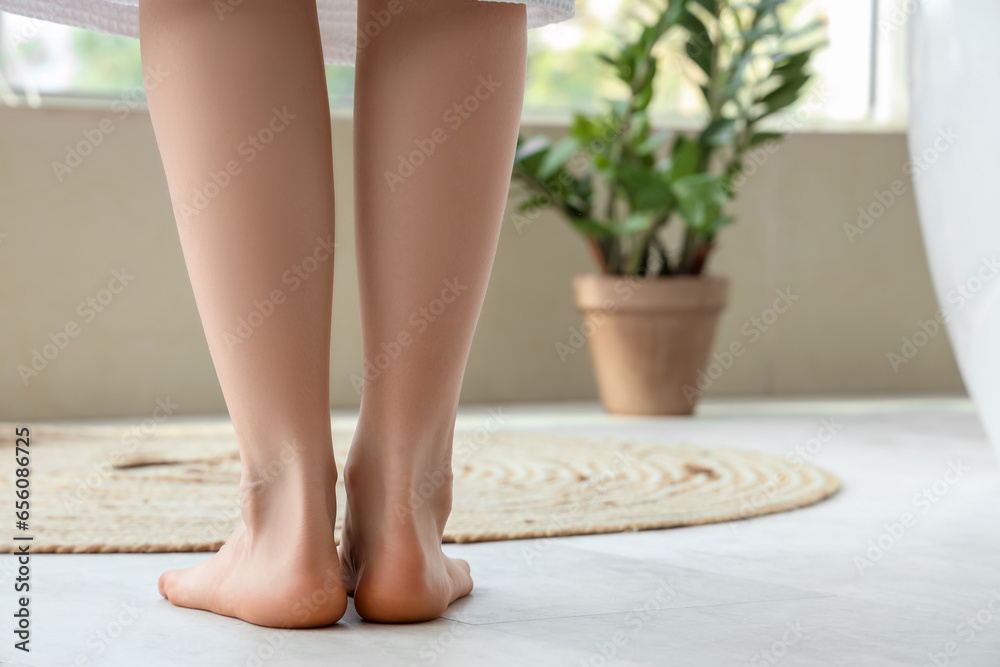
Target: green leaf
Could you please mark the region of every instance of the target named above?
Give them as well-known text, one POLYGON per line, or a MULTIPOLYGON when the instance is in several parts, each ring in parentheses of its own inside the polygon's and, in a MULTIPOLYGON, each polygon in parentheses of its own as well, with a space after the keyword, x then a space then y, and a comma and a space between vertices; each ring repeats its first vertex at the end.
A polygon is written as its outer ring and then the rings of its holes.
POLYGON ((667 173, 654 171, 642 164, 623 163, 616 172, 615 184, 626 193, 630 210, 634 212, 645 211, 660 211, 673 206, 674 200, 667 173))
POLYGON ((680 203, 691 202, 696 200, 704 202, 706 206, 721 207, 729 201, 729 193, 723 177, 708 173, 696 173, 685 177, 673 183, 672 187, 680 203))
POLYGON ((735 220, 735 215, 728 215, 726 216, 719 216, 709 223, 707 232, 712 235, 716 233, 723 227, 732 224, 735 220))
POLYGON ((712 65, 712 54, 711 47, 704 47, 699 45, 694 39, 685 43, 685 50, 686 54, 707 76, 711 77, 712 65))
POLYGON ((717 216, 719 211, 728 201, 730 197, 730 191, 722 177, 706 173, 697 173, 683 178, 673 183, 673 190, 678 202, 680 213, 690 227, 701 230, 705 230, 717 216))
POLYGON ((611 100, 609 103, 613 114, 616 118, 620 119, 625 113, 629 103, 625 100, 611 100))
POLYGON ((673 206, 675 202, 675 197, 668 183, 664 181, 641 188, 637 193, 635 199, 635 204, 638 209, 650 211, 661 211, 669 208, 673 206))
POLYGON ((654 92, 652 84, 652 79, 639 90, 636 91, 633 103, 636 110, 645 110, 652 100, 654 92))
POLYGON ((650 125, 648 113, 644 110, 634 110, 632 120, 628 135, 628 140, 631 145, 638 146, 642 144, 649 135, 650 129, 650 125))
POLYGON ((618 62, 611 56, 606 54, 600 53, 596 54, 597 58, 602 61, 617 68, 618 62))
POLYGON ((664 33, 664 27, 662 23, 658 22, 648 26, 643 30, 637 43, 642 54, 648 54, 664 33))
POLYGON ((542 135, 537 135, 519 142, 515 155, 515 163, 522 162, 548 149, 550 145, 550 141, 549 137, 542 135))
POLYGON ((767 11, 773 9, 787 1, 788 0, 757 0, 752 2, 732 2, 729 7, 733 10, 754 10, 767 11))
POLYGON ((581 145, 585 144, 591 140, 600 136, 600 126, 593 120, 581 114, 575 114, 571 125, 569 129, 569 134, 580 142, 581 145))
POLYGON ((619 164, 614 173, 613 185, 626 194, 629 210, 634 212, 660 209, 672 203, 673 199, 669 184, 664 174, 650 169, 644 164, 626 160, 619 164))
POLYGON ((718 14, 718 0, 692 0, 695 4, 699 5, 705 9, 708 13, 714 16, 718 14))
POLYGON ((816 18, 800 27, 784 34, 781 38, 782 42, 788 42, 813 33, 818 30, 826 27, 827 22, 825 18, 821 16, 816 18))
POLYGON ((779 110, 789 106, 797 101, 800 95, 800 91, 805 84, 810 80, 810 76, 805 74, 801 74, 786 81, 759 100, 759 103, 765 105, 765 111, 763 112, 754 119, 754 123, 767 115, 773 114, 779 110))
POLYGON ((736 124, 736 120, 728 118, 720 118, 710 122, 700 135, 700 143, 704 146, 723 146, 732 144, 735 140, 736 124))
POLYGON ((669 28, 678 24, 682 17, 687 13, 686 8, 686 0, 668 0, 669 4, 663 15, 661 23, 663 32, 666 32, 669 28))
POLYGON ((757 2, 751 3, 743 3, 738 7, 748 9, 753 9, 755 12, 751 25, 754 26, 758 25, 766 16, 773 15, 776 10, 788 0, 758 0, 757 2))
POLYGON ((540 179, 548 179, 564 166, 565 162, 579 149, 579 143, 575 137, 567 137, 562 140, 549 149, 537 170, 537 174, 540 179))
POLYGON ((641 155, 648 155, 653 153, 668 139, 672 136, 672 132, 665 130, 661 130, 647 137, 637 148, 637 152, 641 155))
POLYGON ((791 75, 800 72, 808 63, 813 52, 813 48, 795 54, 779 53, 774 56, 775 65, 772 71, 773 74, 780 74, 784 76, 791 75))
POLYGON ((678 136, 674 143, 672 150, 672 158, 669 173, 669 177, 671 181, 676 181, 690 175, 695 172, 701 155, 701 148, 698 142, 682 136, 678 136))
POLYGON ((752 147, 771 140, 781 140, 785 135, 781 133, 767 132, 759 132, 753 134, 747 144, 747 147, 752 147))
POLYGON ((713 43, 705 24, 696 16, 689 12, 683 15, 680 24, 689 32, 689 38, 685 45, 685 51, 688 56, 706 75, 711 76, 713 43))
POLYGON ((614 228, 602 223, 587 219, 571 219, 570 222, 577 230, 585 235, 600 238, 609 238, 615 235, 614 228))
POLYGON ((617 235, 622 236, 640 233, 646 231, 650 226, 652 218, 648 213, 635 213, 629 217, 626 221, 616 226, 614 231, 617 235))
POLYGON ((753 56, 749 54, 732 64, 726 72, 724 83, 721 79, 719 83, 723 85, 723 92, 722 96, 724 101, 733 98, 740 90, 744 82, 744 75, 748 67, 753 61, 753 56))
POLYGON ((530 211, 534 211, 545 208, 553 204, 553 200, 552 197, 545 195, 535 195, 523 201, 519 204, 517 209, 519 213, 525 213, 530 211))
POLYGON ((699 87, 706 102, 706 104, 711 104, 711 92, 709 86, 702 83, 699 87))
POLYGON ((781 27, 777 25, 757 25, 741 34, 743 41, 752 45, 764 37, 781 34, 781 27))

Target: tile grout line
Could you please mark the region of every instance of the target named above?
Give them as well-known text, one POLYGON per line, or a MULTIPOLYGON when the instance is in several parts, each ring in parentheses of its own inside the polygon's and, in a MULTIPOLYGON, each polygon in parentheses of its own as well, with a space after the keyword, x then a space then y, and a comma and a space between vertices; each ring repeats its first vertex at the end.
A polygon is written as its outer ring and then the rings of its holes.
POLYGON ((582 618, 595 618, 644 612, 652 613, 688 609, 704 609, 717 607, 738 606, 752 604, 767 604, 808 600, 846 597, 838 594, 824 594, 774 600, 752 600, 736 602, 726 602, 698 605, 686 605, 645 610, 641 609, 590 614, 582 614, 563 616, 544 616, 532 618, 492 621, 476 623, 454 619, 445 616, 441 617, 477 627, 513 623, 528 623, 542 621, 582 618))

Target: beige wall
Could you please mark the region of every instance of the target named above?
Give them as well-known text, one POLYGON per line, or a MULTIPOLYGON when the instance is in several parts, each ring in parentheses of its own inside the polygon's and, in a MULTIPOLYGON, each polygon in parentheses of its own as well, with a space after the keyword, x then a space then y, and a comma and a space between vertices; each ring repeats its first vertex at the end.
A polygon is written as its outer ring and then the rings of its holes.
MULTIPOLYGON (((146 415, 167 396, 184 413, 223 412, 224 408, 186 276, 148 114, 136 110, 123 119, 109 111, 0 109, 0 235, 0 322, 0 419, 146 415), (80 330, 26 387, 16 369, 73 322, 80 330), (104 138, 60 183, 51 165, 95 128, 104 138), (118 269, 135 277, 93 317, 78 304, 101 296, 118 269)), ((895 373, 885 357, 936 311, 909 182, 904 176, 905 138, 898 134, 802 134, 791 137, 744 185, 735 211, 740 221, 723 234, 710 270, 733 278, 732 300, 716 341, 719 350, 740 339, 748 350, 710 387, 713 395, 961 393, 962 387, 945 335, 936 335, 912 362, 895 373), (906 190, 864 234, 850 243, 842 227, 899 178, 906 190), (742 332, 786 288, 800 297, 755 343, 742 332)), ((555 213, 547 213, 519 231, 508 213, 489 292, 469 363, 463 394, 465 402, 589 399, 597 395, 586 350, 561 361, 555 347, 579 321, 572 304, 571 275, 592 269, 582 242, 555 213)), ((350 120, 333 120, 339 220, 331 387, 334 407, 350 407, 358 402, 349 375, 360 372, 360 337, 353 252, 350 120)))

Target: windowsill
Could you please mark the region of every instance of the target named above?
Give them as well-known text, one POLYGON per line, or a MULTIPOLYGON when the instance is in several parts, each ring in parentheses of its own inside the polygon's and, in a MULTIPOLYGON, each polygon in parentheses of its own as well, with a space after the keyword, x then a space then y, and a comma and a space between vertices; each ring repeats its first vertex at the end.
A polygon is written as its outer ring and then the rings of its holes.
MULTIPOLYGON (((818 119, 799 123, 789 131, 787 122, 764 120, 760 125, 761 131, 794 133, 863 134, 904 134, 907 130, 906 120, 900 119, 885 121, 863 120, 843 121, 818 119)), ((572 118, 570 113, 557 113, 549 114, 527 111, 522 114, 521 125, 536 128, 557 128, 568 127, 572 118)), ((697 117, 676 115, 666 115, 653 118, 654 127, 683 131, 698 131, 704 126, 703 120, 697 117)))
MULTIPOLYGON (((764 121, 761 125, 762 131, 777 131, 795 133, 834 134, 901 134, 907 131, 905 119, 895 119, 887 121, 877 121, 869 119, 848 121, 826 120, 802 121, 789 131, 787 122, 775 121, 764 121)), ((37 106, 29 105, 24 96, 16 95, 17 104, 10 104, 11 99, 4 100, 8 109, 48 111, 111 111, 113 103, 121 104, 122 99, 117 97, 84 97, 49 95, 42 96, 37 106)), ((522 114, 521 125, 534 128, 566 128, 570 123, 573 115, 568 112, 547 113, 529 110, 522 114)), ((703 126, 702 120, 696 117, 676 115, 667 115, 654 118, 655 127, 684 131, 696 131, 703 126)), ((351 120, 354 112, 349 108, 337 107, 331 109, 331 118, 335 120, 351 120)), ((145 104, 129 102, 131 112, 149 113, 145 104)))

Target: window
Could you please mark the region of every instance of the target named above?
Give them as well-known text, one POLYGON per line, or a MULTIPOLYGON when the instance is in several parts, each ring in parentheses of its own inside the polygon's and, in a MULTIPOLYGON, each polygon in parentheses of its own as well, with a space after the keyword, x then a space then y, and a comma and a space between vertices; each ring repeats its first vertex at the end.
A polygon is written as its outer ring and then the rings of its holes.
MULTIPOLYGON (((816 73, 810 106, 817 109, 816 120, 829 123, 872 122, 897 125, 905 121, 904 55, 905 16, 900 9, 906 0, 789 0, 783 11, 798 26, 820 16, 826 17, 828 46, 813 59, 816 73)), ((537 115, 561 115, 573 109, 593 109, 604 98, 624 95, 613 75, 593 54, 614 49, 623 30, 630 25, 628 18, 649 5, 635 0, 578 0, 577 19, 529 33, 529 73, 526 91, 525 111, 537 115)), ((665 116, 692 116, 703 112, 703 98, 679 64, 685 62, 680 40, 662 43, 657 94, 651 108, 665 116)))
MULTIPOLYGON (((0 12, 0 100, 13 106, 19 103, 19 95, 30 104, 45 95, 75 97, 144 99, 143 77, 138 40, 81 29, 12 14, 0 12)), ((350 107, 353 88, 353 69, 345 67, 327 67, 327 81, 332 105, 350 107)))
MULTIPOLYGON (((829 45, 815 59, 817 75, 810 107, 817 112, 807 123, 852 123, 901 124, 905 118, 905 91, 903 73, 905 17, 899 9, 906 0, 789 0, 784 10, 800 24, 822 15, 827 17, 829 45)), ((88 31, 0 12, 0 100, 9 104, 40 104, 45 96, 142 99, 142 71, 137 40, 88 31)), ((628 18, 648 9, 652 4, 638 0, 578 0, 577 19, 529 32, 529 72, 525 96, 525 112, 535 118, 563 119, 574 110, 592 110, 600 105, 602 99, 623 94, 612 73, 594 54, 611 51, 633 24, 628 18)), ((653 111, 665 117, 696 116, 702 111, 701 95, 685 75, 678 39, 661 44, 662 61, 653 111)), ((332 107, 350 109, 354 77, 353 68, 327 66, 327 78, 332 107)))

